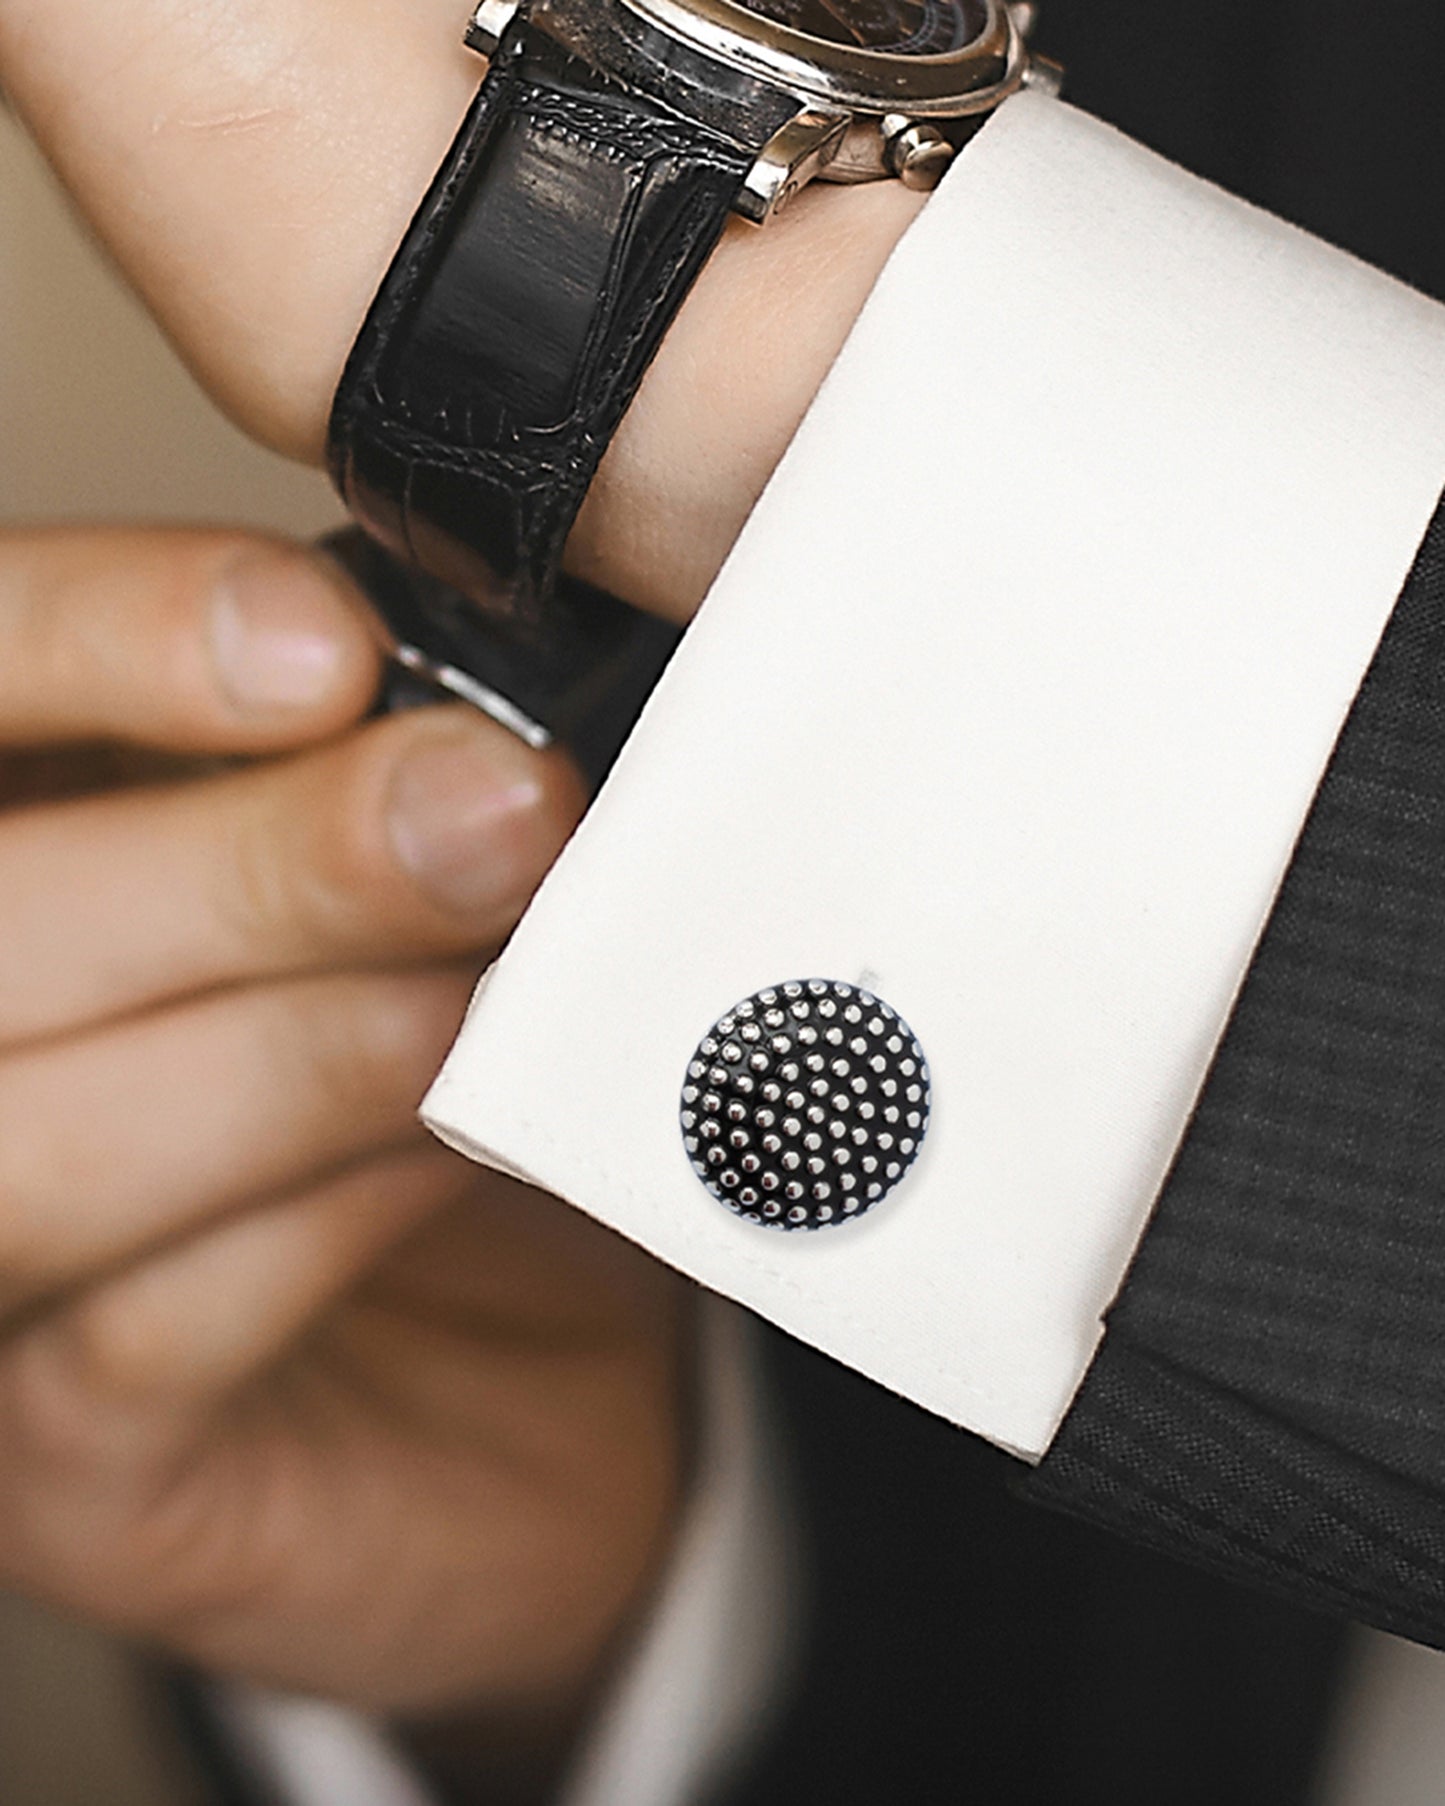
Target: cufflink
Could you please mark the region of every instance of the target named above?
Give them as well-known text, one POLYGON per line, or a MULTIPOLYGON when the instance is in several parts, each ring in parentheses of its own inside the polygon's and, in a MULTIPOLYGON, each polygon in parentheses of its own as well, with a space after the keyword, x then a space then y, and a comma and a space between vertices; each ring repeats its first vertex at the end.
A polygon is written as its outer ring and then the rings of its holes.
POLYGON ((720 1017, 699 1043, 687 1068, 679 1115, 684 1147, 694 1171, 714 1197, 748 1222, 785 1229, 816 1229, 856 1219, 888 1197, 915 1161, 928 1128, 931 1098, 928 1065, 916 1036, 897 1012, 875 995, 847 983, 815 979, 786 983, 755 992, 720 1017))

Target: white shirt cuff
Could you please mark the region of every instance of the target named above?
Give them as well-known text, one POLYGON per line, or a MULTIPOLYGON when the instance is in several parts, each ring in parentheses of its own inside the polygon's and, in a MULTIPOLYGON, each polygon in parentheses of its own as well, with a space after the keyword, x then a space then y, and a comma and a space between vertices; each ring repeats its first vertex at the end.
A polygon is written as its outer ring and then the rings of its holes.
POLYGON ((1067 106, 1028 94, 1009 102, 970 146, 894 255, 839 361, 599 799, 487 982, 425 1110, 444 1139, 566 1197, 696 1278, 928 1408, 1030 1458, 1044 1452, 1093 1355, 1101 1322, 1160 1187, 1336 735, 1406 574, 1445 473, 1445 310, 1174 168, 1067 106), (860 1221, 790 1236, 731 1217, 698 1184, 678 1133, 678 1093, 697 1041, 722 1011, 762 986, 809 977, 857 982, 893 1003, 921 1038, 932 1070, 933 1122, 919 1160, 895 1196, 860 1221))

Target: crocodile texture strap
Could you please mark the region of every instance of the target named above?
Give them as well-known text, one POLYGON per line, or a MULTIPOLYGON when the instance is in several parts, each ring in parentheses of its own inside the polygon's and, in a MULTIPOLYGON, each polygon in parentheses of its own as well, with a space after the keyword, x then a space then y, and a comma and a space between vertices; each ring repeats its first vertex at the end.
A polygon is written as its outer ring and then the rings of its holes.
POLYGON ((376 538, 473 599, 514 633, 545 648, 566 634, 566 608, 550 599, 566 536, 597 465, 672 317, 718 238, 753 154, 711 130, 601 75, 525 24, 509 32, 376 297, 338 389, 329 435, 333 474, 351 509, 376 538))

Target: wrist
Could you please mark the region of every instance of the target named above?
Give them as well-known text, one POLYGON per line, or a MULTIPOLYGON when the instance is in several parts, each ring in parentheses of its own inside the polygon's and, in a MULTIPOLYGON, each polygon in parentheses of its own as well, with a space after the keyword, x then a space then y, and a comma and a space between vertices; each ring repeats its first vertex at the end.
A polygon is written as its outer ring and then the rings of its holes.
POLYGON ((688 618, 702 599, 836 358, 889 255, 927 198, 891 181, 848 188, 816 184, 763 230, 733 220, 674 322, 599 469, 568 544, 567 564, 575 574, 675 621, 688 618))

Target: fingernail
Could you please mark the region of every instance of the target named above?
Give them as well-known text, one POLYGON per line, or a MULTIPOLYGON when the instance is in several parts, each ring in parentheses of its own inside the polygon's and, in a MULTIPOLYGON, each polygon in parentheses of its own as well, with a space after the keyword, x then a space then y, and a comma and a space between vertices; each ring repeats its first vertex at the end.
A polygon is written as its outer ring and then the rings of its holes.
POLYGON ((530 838, 521 827, 542 800, 542 782, 497 745, 461 735, 418 745, 403 761, 393 779, 389 801, 389 825, 395 856, 430 900, 449 910, 474 915, 521 901, 538 876, 529 857, 530 838))
POLYGON ((212 595, 210 625, 211 650, 222 688, 234 705, 248 713, 303 708, 321 703, 334 688, 345 658, 346 621, 343 604, 334 584, 322 570, 300 557, 283 553, 247 553, 227 570, 212 595))

